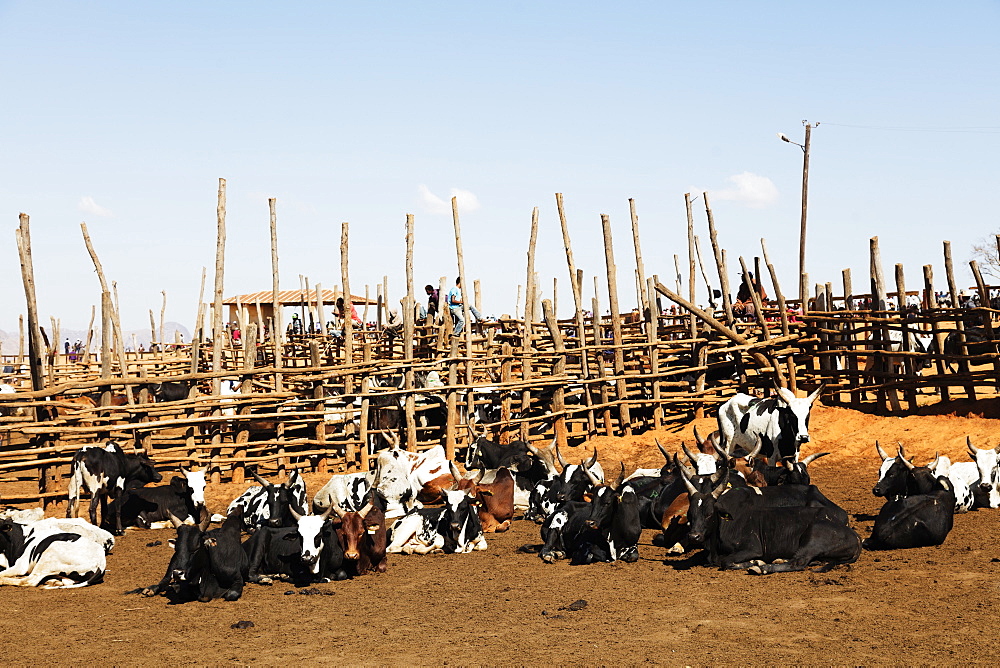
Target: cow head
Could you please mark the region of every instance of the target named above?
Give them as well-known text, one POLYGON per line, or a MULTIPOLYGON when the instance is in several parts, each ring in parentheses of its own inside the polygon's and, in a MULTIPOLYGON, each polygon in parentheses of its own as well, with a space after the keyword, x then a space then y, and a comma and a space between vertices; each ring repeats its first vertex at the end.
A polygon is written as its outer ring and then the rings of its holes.
POLYGON ((460 551, 473 539, 482 533, 482 528, 478 513, 479 502, 468 495, 465 491, 453 490, 442 490, 441 499, 445 507, 443 521, 448 526, 448 533, 446 537, 446 550, 450 547, 456 551, 460 551))
POLYGON ((823 391, 825 384, 823 384, 805 398, 797 398, 791 390, 781 387, 777 388, 777 394, 779 401, 785 405, 791 412, 795 419, 795 431, 796 457, 797 459, 797 446, 810 441, 808 430, 809 417, 812 405, 815 400, 823 391))
MULTIPOLYGON (((198 526, 186 524, 174 515, 168 511, 168 516, 171 523, 177 531, 176 537, 167 541, 174 548, 174 554, 169 565, 171 582, 183 582, 187 580, 188 573, 191 567, 193 556, 202 546, 205 534, 210 522, 210 513, 203 507, 198 526)), ((233 515, 242 517, 242 508, 237 508, 233 515)))
POLYGON ((822 452, 810 455, 801 461, 796 462, 791 458, 784 458, 781 462, 781 470, 777 477, 777 484, 788 484, 809 485, 811 480, 808 470, 808 465, 819 458, 831 454, 828 452, 822 452))
POLYGON ((180 471, 183 475, 190 493, 192 502, 196 509, 206 506, 204 494, 206 485, 205 469, 198 471, 190 470, 180 466, 180 471))
POLYGON ((149 483, 157 483, 162 480, 162 476, 155 468, 154 462, 143 451, 139 451, 135 454, 129 454, 125 455, 126 461, 126 477, 132 484, 137 483, 141 485, 149 483))
POLYGON ((889 458, 876 440, 876 450, 882 460, 878 480, 872 491, 873 495, 890 499, 905 495, 907 474, 915 465, 906 458, 901 444, 898 449, 898 456, 889 458))
POLYGON ((320 515, 306 515, 298 512, 292 507, 291 513, 296 522, 297 530, 302 543, 301 559, 314 575, 318 574, 320 569, 320 557, 324 549, 323 530, 329 516, 333 510, 333 505, 320 515))
POLYGON ((4 563, 0 565, 5 568, 13 564, 23 551, 24 547, 24 535, 23 528, 19 523, 15 522, 11 519, 5 519, 0 522, 0 555, 3 559, 4 563))
POLYGON ((716 518, 715 504, 718 499, 727 488, 730 473, 727 466, 722 472, 717 483, 711 486, 697 485, 687 471, 681 467, 681 475, 688 493, 689 505, 687 516, 688 526, 688 540, 695 545, 703 543, 711 530, 713 522, 717 519, 725 521, 732 518, 722 517, 716 518))
POLYGON ((998 481, 1000 474, 998 459, 998 451, 1000 451, 1000 445, 995 449, 979 449, 973 446, 970 439, 967 435, 967 448, 970 455, 977 466, 979 473, 979 489, 984 492, 988 492, 997 487, 998 481))
POLYGON ((380 529, 384 530, 384 514, 371 512, 376 509, 374 491, 369 496, 366 505, 356 512, 346 512, 336 504, 332 505, 333 512, 342 520, 338 532, 344 551, 344 558, 353 561, 358 561, 361 557, 359 546, 363 536, 376 534, 380 529))
POLYGON ((275 527, 288 526, 294 523, 295 513, 302 514, 304 511, 293 489, 301 485, 301 479, 297 471, 292 473, 288 480, 280 484, 276 485, 268 482, 259 476, 255 471, 251 470, 251 475, 265 491, 267 496, 266 501, 268 509, 268 525, 275 527))
POLYGON ((697 475, 713 475, 718 469, 717 463, 720 452, 715 452, 708 454, 703 452, 693 453, 687 448, 686 444, 682 442, 682 450, 694 468, 697 475))

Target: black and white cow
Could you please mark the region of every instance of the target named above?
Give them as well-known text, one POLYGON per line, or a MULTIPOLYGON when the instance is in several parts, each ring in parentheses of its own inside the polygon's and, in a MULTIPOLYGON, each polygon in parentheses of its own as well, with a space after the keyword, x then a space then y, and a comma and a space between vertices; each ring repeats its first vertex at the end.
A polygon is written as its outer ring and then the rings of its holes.
POLYGON ((344 565, 344 552, 332 522, 329 517, 333 509, 332 507, 320 515, 305 515, 292 510, 301 547, 300 559, 314 582, 327 582, 331 580, 343 580, 349 577, 344 565))
POLYGON ((355 512, 365 505, 365 500, 375 480, 375 471, 335 474, 314 496, 312 505, 314 513, 320 514, 335 504, 348 512, 355 512))
POLYGON ((102 525, 117 535, 123 534, 120 499, 126 489, 138 487, 151 482, 160 482, 163 476, 155 470, 154 463, 144 454, 126 454, 116 442, 110 440, 104 448, 97 446, 86 446, 74 455, 68 489, 69 499, 67 517, 76 518, 81 492, 86 491, 92 495, 90 506, 90 522, 97 526, 97 507, 100 503, 102 525), (110 499, 111 518, 108 517, 110 499))
POLYGON ((0 520, 0 558, 3 562, 0 571, 0 585, 39 586, 46 588, 69 588, 85 586, 101 582, 106 568, 106 560, 104 547, 78 533, 68 533, 55 528, 22 525, 10 519, 0 520))
POLYGON ((810 440, 808 429, 810 412, 814 401, 824 389, 822 385, 805 398, 797 398, 788 388, 777 388, 777 397, 761 399, 739 392, 721 406, 718 413, 718 424, 723 448, 731 455, 735 455, 739 446, 750 452, 760 446, 760 454, 772 465, 782 458, 797 461, 800 446, 810 440))
POLYGON ((269 483, 263 479, 254 471, 250 471, 251 475, 259 484, 250 487, 230 504, 227 510, 227 517, 238 508, 242 510, 243 530, 252 533, 258 527, 265 524, 272 526, 293 526, 295 521, 291 511, 293 507, 300 514, 304 513, 307 506, 306 486, 298 470, 292 472, 285 482, 278 484, 269 483))
POLYGON ((122 522, 124 526, 138 526, 144 528, 163 528, 155 523, 168 523, 171 514, 185 522, 196 523, 205 507, 205 493, 206 484, 205 471, 192 471, 181 467, 182 476, 174 476, 168 485, 130 489, 126 490, 121 503, 122 522))
POLYGON ((442 494, 443 505, 439 507, 414 509, 393 523, 390 532, 390 542, 386 549, 387 553, 425 554, 434 552, 461 553, 488 549, 476 507, 478 502, 463 491, 444 490, 442 494))
MULTIPOLYGON (((111 553, 115 544, 115 538, 113 534, 92 524, 81 518, 36 518, 29 515, 16 515, 9 518, 25 527, 37 531, 46 531, 76 534, 101 546, 107 555, 111 553)), ((0 559, 0 566, 4 565, 0 559)))

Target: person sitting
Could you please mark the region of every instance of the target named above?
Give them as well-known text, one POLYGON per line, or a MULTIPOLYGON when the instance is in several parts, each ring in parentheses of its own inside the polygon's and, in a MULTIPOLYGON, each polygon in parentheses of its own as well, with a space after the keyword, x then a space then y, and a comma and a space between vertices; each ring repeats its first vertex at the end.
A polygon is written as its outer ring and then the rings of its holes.
MULTIPOLYGON (((461 279, 459 276, 456 280, 455 286, 448 292, 448 304, 455 323, 453 334, 459 335, 464 329, 464 303, 461 285, 461 279)), ((483 319, 479 311, 471 303, 468 307, 471 315, 477 322, 481 322, 483 319)))

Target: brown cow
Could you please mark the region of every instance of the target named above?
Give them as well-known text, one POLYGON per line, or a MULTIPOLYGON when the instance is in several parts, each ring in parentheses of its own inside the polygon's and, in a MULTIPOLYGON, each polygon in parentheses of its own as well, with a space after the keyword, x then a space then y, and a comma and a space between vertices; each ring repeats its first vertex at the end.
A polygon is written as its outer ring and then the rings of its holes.
POLYGON ((384 512, 375 504, 372 491, 368 501, 362 509, 356 512, 344 512, 336 503, 332 505, 333 512, 342 520, 335 530, 344 552, 344 563, 353 566, 352 576, 361 576, 371 572, 384 573, 387 569, 387 558, 386 554, 387 536, 384 512))
POLYGON ((493 480, 487 484, 482 482, 485 471, 481 470, 471 478, 464 478, 450 461, 452 476, 458 481, 453 489, 466 493, 479 501, 478 514, 484 532, 504 532, 510 528, 514 510, 514 478, 507 467, 498 468, 493 480))

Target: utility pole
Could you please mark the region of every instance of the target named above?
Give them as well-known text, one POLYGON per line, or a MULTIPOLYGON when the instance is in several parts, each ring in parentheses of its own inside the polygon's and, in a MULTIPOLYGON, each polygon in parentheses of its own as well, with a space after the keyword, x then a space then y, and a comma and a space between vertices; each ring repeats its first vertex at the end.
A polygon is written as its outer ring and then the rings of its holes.
POLYGON ((800 307, 804 315, 807 311, 808 288, 805 262, 806 252, 807 211, 808 193, 808 184, 811 130, 821 123, 810 124, 807 120, 802 120, 805 128, 805 134, 804 145, 792 141, 782 133, 778 133, 779 138, 783 141, 797 145, 803 150, 800 232, 799 257, 799 293, 800 307))

